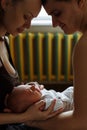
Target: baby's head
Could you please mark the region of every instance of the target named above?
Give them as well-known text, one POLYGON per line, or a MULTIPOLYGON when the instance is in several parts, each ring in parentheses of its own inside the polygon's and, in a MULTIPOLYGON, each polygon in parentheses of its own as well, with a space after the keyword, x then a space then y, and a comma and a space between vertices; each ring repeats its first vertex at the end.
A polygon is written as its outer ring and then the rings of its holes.
POLYGON ((12 112, 24 112, 29 106, 38 101, 41 99, 41 94, 39 90, 34 86, 36 85, 30 85, 26 84, 28 85, 21 85, 18 87, 14 87, 13 91, 8 95, 6 100, 6 104, 9 109, 11 109, 12 112))

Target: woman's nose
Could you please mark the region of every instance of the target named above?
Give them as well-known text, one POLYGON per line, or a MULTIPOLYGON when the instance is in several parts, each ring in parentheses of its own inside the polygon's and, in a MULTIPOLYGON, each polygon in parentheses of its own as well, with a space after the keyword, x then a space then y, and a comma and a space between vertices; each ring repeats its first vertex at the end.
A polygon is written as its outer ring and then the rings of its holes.
POLYGON ((25 26, 23 27, 28 29, 29 27, 30 29, 31 21, 27 21, 23 26, 25 26))

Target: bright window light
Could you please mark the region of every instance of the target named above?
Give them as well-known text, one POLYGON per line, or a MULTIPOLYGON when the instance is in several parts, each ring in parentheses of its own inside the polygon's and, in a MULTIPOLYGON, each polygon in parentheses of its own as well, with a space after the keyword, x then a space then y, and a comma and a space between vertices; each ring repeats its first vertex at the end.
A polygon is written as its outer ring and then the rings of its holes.
POLYGON ((48 15, 43 7, 42 8, 38 16, 32 20, 31 25, 39 25, 37 26, 42 25, 44 26, 45 25, 52 25, 52 21, 51 16, 48 16, 48 15))

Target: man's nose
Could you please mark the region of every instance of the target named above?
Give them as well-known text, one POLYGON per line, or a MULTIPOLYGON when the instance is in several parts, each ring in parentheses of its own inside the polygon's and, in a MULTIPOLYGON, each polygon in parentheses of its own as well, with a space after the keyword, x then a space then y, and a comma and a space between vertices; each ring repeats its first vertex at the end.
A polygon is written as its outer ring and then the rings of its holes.
POLYGON ((52 25, 53 27, 57 27, 58 25, 58 20, 55 19, 57 18, 52 17, 52 25))

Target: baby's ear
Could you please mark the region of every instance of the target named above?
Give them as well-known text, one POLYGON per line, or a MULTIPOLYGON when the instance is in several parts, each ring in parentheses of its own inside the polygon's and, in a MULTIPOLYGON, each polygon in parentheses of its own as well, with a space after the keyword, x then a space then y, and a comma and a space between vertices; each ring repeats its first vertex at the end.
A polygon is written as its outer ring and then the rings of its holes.
POLYGON ((6 108, 2 111, 6 113, 11 113, 12 112, 11 109, 6 108))

